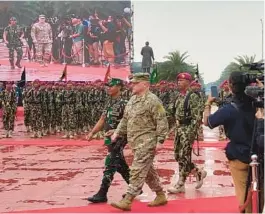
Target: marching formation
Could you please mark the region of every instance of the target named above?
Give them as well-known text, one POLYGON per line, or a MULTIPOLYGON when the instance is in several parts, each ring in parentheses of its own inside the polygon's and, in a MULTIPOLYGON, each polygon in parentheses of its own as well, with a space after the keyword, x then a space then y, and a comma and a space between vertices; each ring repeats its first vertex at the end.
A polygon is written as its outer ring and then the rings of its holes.
MULTIPOLYGON (((106 92, 104 82, 100 80, 92 82, 44 82, 36 80, 27 83, 23 91, 24 123, 28 132, 32 132, 32 137, 39 138, 50 134, 63 133, 63 138, 73 138, 77 135, 87 133, 96 123, 102 114, 104 107, 108 101, 109 97, 106 92)), ((6 88, 1 93, 1 102, 3 110, 3 118, 4 128, 6 132, 4 137, 11 137, 14 130, 14 124, 17 105, 16 94, 13 88, 13 82, 6 82, 6 88)), ((150 90, 159 97, 167 111, 169 126, 171 130, 174 128, 175 120, 172 111, 171 106, 178 94, 177 83, 173 82, 161 81, 150 86, 150 90)), ((125 83, 122 89, 122 96, 124 100, 129 100, 131 96, 130 83, 125 83)), ((195 91, 201 91, 201 86, 198 82, 194 81, 190 84, 190 90, 195 91)), ((224 97, 222 100, 226 100, 228 95, 223 93, 227 93, 226 82, 221 85, 225 92, 219 94, 224 97)), ((198 133, 198 140, 203 140, 202 126, 200 126, 198 133)), ((202 111, 205 98, 202 92, 199 92, 201 97, 202 111)), ((99 138, 103 138, 103 133, 101 132, 94 137, 99 138)), ((224 133, 220 130, 220 138, 224 139, 224 133)))

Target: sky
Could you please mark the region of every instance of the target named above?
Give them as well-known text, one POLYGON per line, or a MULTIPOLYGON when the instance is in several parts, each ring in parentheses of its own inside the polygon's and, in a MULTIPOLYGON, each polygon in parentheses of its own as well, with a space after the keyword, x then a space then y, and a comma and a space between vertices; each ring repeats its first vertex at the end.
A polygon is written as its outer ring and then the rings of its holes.
POLYGON ((169 52, 177 50, 182 53, 188 51, 189 57, 186 62, 195 64, 199 63, 199 69, 203 76, 205 83, 208 83, 217 80, 224 69, 235 57, 245 55, 251 56, 255 55, 258 62, 262 57, 262 25, 260 19, 264 19, 264 2, 246 1, 133 1, 134 9, 134 39, 135 61, 141 61, 142 58, 140 54, 141 49, 146 41, 150 41, 150 46, 153 48, 156 61, 164 61, 164 58, 169 52))

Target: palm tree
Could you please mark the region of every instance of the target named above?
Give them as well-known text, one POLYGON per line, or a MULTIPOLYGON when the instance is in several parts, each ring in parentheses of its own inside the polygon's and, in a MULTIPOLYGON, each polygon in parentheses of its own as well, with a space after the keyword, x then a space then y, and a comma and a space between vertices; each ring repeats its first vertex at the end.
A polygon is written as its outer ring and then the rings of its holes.
POLYGON ((167 56, 163 57, 167 60, 165 62, 159 63, 158 64, 158 75, 159 79, 164 80, 170 81, 175 80, 178 73, 183 72, 188 72, 194 75, 195 71, 195 66, 189 64, 185 62, 188 57, 189 57, 188 52, 185 52, 181 54, 179 51, 174 51, 176 52, 170 52, 167 56))

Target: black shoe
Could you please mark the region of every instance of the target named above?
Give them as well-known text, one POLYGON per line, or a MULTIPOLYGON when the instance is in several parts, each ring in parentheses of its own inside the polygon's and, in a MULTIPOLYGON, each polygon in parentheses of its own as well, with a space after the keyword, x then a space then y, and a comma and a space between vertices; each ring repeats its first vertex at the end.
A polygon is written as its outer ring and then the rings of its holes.
POLYGON ((87 198, 87 200, 93 203, 103 203, 107 202, 107 197, 105 196, 103 196, 96 194, 94 196, 90 197, 87 198))
MULTIPOLYGON (((123 193, 122 198, 125 198, 126 194, 124 194, 123 193)), ((141 191, 139 195, 143 194, 143 191, 141 191)))

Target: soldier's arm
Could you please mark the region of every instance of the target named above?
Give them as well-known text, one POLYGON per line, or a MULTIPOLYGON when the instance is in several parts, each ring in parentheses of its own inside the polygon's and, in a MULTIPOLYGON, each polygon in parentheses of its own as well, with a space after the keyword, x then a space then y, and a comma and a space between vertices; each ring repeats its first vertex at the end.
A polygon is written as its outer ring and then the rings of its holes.
POLYGON ((118 135, 119 136, 125 135, 127 134, 127 130, 128 114, 128 109, 127 107, 129 103, 128 103, 126 107, 125 108, 124 112, 123 117, 117 127, 114 133, 118 135))
POLYGON ((7 38, 7 28, 5 28, 4 31, 3 35, 3 39, 5 43, 8 43, 7 38))
POLYGON ((33 43, 36 43, 36 28, 34 24, 31 29, 31 35, 33 43))
POLYGON ((94 127, 91 132, 92 135, 94 135, 103 129, 105 120, 105 116, 103 115, 102 115, 94 127))
POLYGON ((195 126, 197 126, 199 123, 201 116, 201 105, 198 105, 199 102, 200 104, 200 99, 198 95, 194 93, 192 94, 191 94, 189 102, 191 113, 191 121, 192 119, 191 123, 195 126))
POLYGON ((49 36, 51 43, 53 39, 52 30, 51 26, 49 24, 49 36))
POLYGON ((151 109, 151 113, 154 121, 156 125, 157 140, 159 143, 163 143, 166 137, 169 130, 168 122, 167 119, 166 112, 162 104, 159 99, 155 99, 152 103, 151 109))

